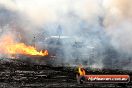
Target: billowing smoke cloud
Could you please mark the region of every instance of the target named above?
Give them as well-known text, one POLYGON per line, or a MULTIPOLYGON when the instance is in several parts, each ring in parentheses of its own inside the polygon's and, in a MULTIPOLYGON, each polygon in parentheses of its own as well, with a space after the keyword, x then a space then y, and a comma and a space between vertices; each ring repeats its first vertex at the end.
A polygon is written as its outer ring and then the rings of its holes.
MULTIPOLYGON (((36 47, 39 49, 44 49, 45 47, 44 42, 45 44, 44 38, 45 40, 46 35, 51 36, 59 35, 58 30, 60 30, 62 35, 69 36, 72 40, 74 37, 74 43, 70 44, 70 46, 65 46, 62 48, 64 53, 62 62, 64 63, 77 64, 81 63, 82 64, 94 67, 104 67, 104 66, 113 68, 113 64, 117 63, 118 66, 114 66, 115 68, 117 67, 122 68, 121 63, 125 61, 131 60, 131 50, 132 46, 131 35, 131 31, 132 11, 131 0, 47 0, 2 0, 4 1, 0 1, 0 23, 2 31, 2 36, 9 32, 16 36, 16 41, 19 42, 23 42, 30 45, 33 45, 34 35, 37 40, 35 41, 36 43, 36 47), (72 47, 80 44, 84 46, 80 48, 74 48, 72 47), (20 37, 20 39, 18 39, 18 34, 20 37), (16 31, 12 33, 12 30, 16 31), (6 29, 8 31, 3 31, 6 29)), ((127 64, 126 68, 130 66, 127 66, 132 64, 127 64)))
POLYGON ((120 53, 118 56, 119 59, 116 60, 119 60, 115 62, 124 63, 124 67, 122 68, 126 68, 129 67, 129 69, 132 69, 130 68, 132 64, 129 64, 129 66, 128 65, 125 67, 125 65, 129 62, 131 63, 131 51, 132 43, 131 38, 132 30, 131 32, 132 26, 131 24, 132 20, 132 7, 130 3, 132 3, 132 1, 130 0, 111 0, 111 2, 109 2, 109 4, 106 9, 106 13, 104 22, 106 33, 110 36, 111 40, 111 43, 116 51, 118 51, 118 53, 120 53))
POLYGON ((108 7, 106 18, 104 22, 106 27, 106 29, 112 38, 112 42, 113 41, 115 46, 117 46, 116 48, 125 50, 125 52, 131 53, 131 49, 132 45, 131 47, 132 43, 131 45, 132 42, 130 38, 131 38, 131 32, 132 34, 131 28, 132 28, 131 24, 132 18, 132 7, 130 3, 132 3, 132 1, 130 0, 113 0, 110 4, 109 9, 108 7))

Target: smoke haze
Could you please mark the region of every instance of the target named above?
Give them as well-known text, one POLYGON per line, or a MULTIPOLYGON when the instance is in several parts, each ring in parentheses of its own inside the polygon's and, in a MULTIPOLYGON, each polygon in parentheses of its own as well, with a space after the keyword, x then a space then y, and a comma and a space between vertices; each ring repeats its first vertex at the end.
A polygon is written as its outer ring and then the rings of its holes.
POLYGON ((132 4, 131 6, 132 1, 130 0, 47 0, 1 0, 0 3, 0 30, 1 36, 0 34, 1 39, 0 44, 3 43, 3 37, 7 35, 12 36, 13 36, 14 41, 18 42, 22 42, 28 45, 33 45, 34 36, 39 37, 36 42, 36 46, 43 49, 46 47, 43 45, 45 37, 45 32, 49 34, 50 35, 57 35, 58 25, 61 27, 62 31, 62 35, 70 36, 73 37, 73 35, 76 39, 75 41, 82 41, 87 48, 81 48, 76 50, 77 52, 75 53, 88 54, 87 58, 82 58, 75 55, 75 57, 74 56, 70 54, 74 51, 71 46, 64 48, 65 56, 64 63, 68 63, 72 64, 76 62, 77 63, 85 64, 92 67, 101 67, 99 68, 106 67, 111 68, 115 64, 116 64, 115 68, 131 69, 132 64, 131 63, 127 64, 121 64, 124 62, 130 62, 132 59, 131 53, 132 51, 132 41, 131 37, 132 33, 132 4), (74 60, 76 56, 80 60, 74 60), (124 67, 121 66, 124 65, 124 67))

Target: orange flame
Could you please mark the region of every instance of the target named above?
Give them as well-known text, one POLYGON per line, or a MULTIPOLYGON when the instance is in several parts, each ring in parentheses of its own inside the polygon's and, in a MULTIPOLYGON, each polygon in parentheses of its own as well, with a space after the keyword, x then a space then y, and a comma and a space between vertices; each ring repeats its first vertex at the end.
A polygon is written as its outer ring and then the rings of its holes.
POLYGON ((9 36, 7 36, 3 38, 0 42, 0 53, 9 54, 21 54, 30 55, 34 55, 47 56, 48 55, 48 51, 46 49, 43 53, 42 49, 41 51, 37 51, 35 47, 31 46, 28 46, 23 43, 18 43, 14 42, 12 38, 9 36))
POLYGON ((81 67, 83 66, 79 66, 78 70, 80 75, 80 76, 84 76, 86 74, 84 68, 81 67))
POLYGON ((43 53, 42 50, 40 52, 36 50, 33 46, 27 46, 23 43, 18 43, 16 44, 9 45, 5 48, 7 48, 7 52, 10 54, 22 54, 33 55, 37 55, 44 56, 48 55, 48 51, 46 49, 43 53))

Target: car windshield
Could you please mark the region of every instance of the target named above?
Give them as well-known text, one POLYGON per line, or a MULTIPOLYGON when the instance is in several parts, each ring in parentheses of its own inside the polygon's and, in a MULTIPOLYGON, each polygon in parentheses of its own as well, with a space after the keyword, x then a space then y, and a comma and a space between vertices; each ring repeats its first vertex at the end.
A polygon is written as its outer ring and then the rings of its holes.
POLYGON ((75 41, 73 38, 50 38, 45 41, 45 42, 49 44, 60 45, 73 45, 75 41))

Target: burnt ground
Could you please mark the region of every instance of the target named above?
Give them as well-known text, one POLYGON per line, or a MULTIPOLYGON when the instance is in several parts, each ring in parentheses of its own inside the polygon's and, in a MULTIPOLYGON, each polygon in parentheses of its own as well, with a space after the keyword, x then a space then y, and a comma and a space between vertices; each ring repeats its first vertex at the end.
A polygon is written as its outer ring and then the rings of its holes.
MULTIPOLYGON (((73 67, 65 67, 59 66, 55 67, 47 65, 38 65, 15 61, 9 62, 5 62, 1 61, 0 64, 0 88, 37 88, 54 87, 108 87, 113 87, 124 88, 129 87, 127 88, 132 88, 132 81, 130 83, 126 84, 92 84, 88 83, 84 84, 79 84, 76 82, 75 73, 75 68, 73 67)), ((94 69, 86 68, 86 73, 89 74, 129 74, 131 76, 131 80, 132 78, 132 72, 128 71, 116 70, 104 69, 102 70, 98 69, 94 69)))

